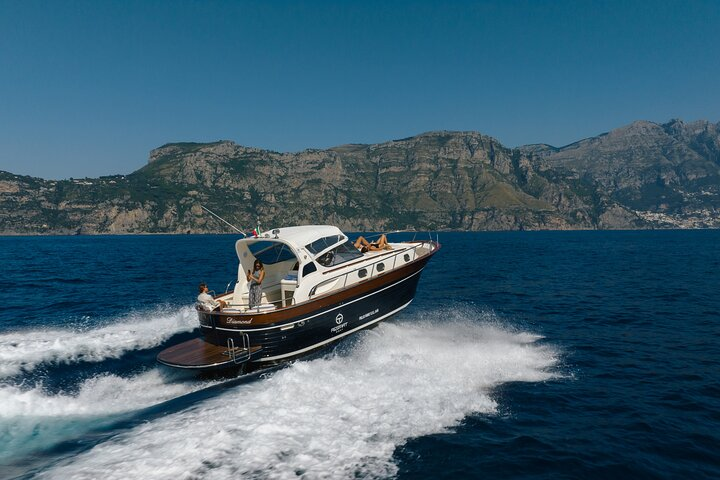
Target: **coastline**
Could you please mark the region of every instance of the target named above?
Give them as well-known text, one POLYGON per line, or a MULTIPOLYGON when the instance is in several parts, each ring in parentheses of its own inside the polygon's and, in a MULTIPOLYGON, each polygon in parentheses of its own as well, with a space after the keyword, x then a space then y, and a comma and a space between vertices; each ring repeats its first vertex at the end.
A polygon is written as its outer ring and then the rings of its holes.
MULTIPOLYGON (((557 229, 532 229, 478 230, 459 230, 445 229, 441 230, 425 229, 415 230, 419 233, 427 232, 440 233, 501 233, 524 232, 540 233, 545 232, 634 232, 657 231, 711 231, 720 230, 720 226, 716 227, 687 228, 677 227, 670 227, 664 228, 660 227, 634 228, 630 229, 626 228, 579 228, 557 229)), ((174 232, 156 232, 112 233, 108 232, 71 234, 67 233, 0 233, 0 238, 35 237, 124 237, 171 236, 218 236, 222 235, 233 236, 241 235, 236 232, 215 232, 209 231, 205 232, 182 233, 174 232)), ((381 230, 347 230, 355 233, 381 230)), ((411 231, 401 233, 413 233, 411 231)))

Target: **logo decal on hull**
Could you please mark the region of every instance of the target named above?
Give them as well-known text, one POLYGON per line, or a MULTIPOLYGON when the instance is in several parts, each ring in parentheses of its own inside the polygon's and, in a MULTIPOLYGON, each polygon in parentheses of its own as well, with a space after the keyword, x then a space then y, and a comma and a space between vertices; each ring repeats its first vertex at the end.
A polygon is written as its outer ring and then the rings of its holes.
POLYGON ((331 332, 334 333, 338 333, 342 331, 348 324, 349 323, 345 322, 335 327, 331 328, 331 332))
POLYGON ((330 329, 331 333, 336 334, 342 331, 348 324, 349 323, 345 322, 343 324, 344 316, 340 313, 339 312, 335 319, 337 326, 330 329))

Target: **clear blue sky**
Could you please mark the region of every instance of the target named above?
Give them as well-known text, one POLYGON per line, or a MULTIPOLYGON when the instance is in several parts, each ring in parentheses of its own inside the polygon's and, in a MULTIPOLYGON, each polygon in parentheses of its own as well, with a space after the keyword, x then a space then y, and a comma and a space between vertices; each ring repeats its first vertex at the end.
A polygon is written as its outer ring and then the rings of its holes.
POLYGON ((494 137, 509 146, 543 142, 559 146, 641 119, 662 122, 672 119, 720 121, 720 1, 422 1, 410 2, 368 1, 306 2, 264 1, 64 1, 0 0, 0 170, 49 178, 64 178, 128 173, 145 165, 150 150, 167 142, 232 140, 241 144, 282 151, 322 148, 345 143, 375 143, 432 130, 475 130, 494 137))

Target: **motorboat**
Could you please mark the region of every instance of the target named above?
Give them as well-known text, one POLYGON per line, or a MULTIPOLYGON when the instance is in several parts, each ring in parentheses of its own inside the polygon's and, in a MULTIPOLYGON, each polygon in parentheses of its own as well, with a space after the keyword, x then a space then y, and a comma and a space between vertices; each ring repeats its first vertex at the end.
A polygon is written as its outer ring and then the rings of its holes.
POLYGON ((311 225, 279 228, 236 240, 235 249, 239 262, 237 279, 229 284, 226 292, 215 296, 216 300, 225 302, 226 307, 212 309, 201 303, 196 304, 202 338, 196 338, 165 349, 157 357, 158 361, 171 367, 202 371, 238 366, 247 371, 270 366, 306 355, 363 329, 368 328, 406 308, 413 300, 421 273, 430 259, 441 248, 437 239, 390 242, 380 248, 376 246, 360 250, 337 226, 311 225), (250 293, 246 273, 252 269, 256 259, 263 261, 265 272, 260 303, 250 306, 250 293))

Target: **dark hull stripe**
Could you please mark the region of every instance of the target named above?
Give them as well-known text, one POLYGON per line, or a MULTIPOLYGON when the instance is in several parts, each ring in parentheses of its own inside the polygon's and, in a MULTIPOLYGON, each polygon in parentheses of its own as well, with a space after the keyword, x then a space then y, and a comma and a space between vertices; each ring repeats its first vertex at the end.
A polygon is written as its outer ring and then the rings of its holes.
POLYGON ((220 312, 199 312, 201 323, 207 326, 220 327, 236 330, 251 328, 250 325, 241 325, 227 324, 229 319, 248 319, 252 322, 252 326, 272 326, 289 323, 306 315, 310 315, 343 301, 349 301, 360 295, 366 294, 400 279, 408 277, 414 273, 423 269, 429 260, 438 251, 439 248, 396 269, 390 270, 376 277, 347 287, 339 291, 328 292, 298 304, 266 312, 257 313, 253 312, 245 312, 237 314, 227 314, 220 312))
POLYGON ((204 327, 203 332, 208 342, 217 345, 227 345, 227 338, 233 338, 237 344, 243 335, 248 335, 250 345, 262 347, 262 354, 254 362, 268 362, 298 355, 298 352, 305 352, 322 346, 344 336, 349 332, 353 332, 370 326, 404 308, 413 300, 420 276, 421 269, 389 285, 385 284, 370 294, 360 291, 356 297, 345 300, 339 300, 316 309, 310 316, 298 316, 272 328, 257 330, 251 328, 227 330, 221 330, 204 327))
POLYGON ((372 292, 363 296, 336 306, 327 310, 323 310, 313 315, 290 322, 284 323, 270 327, 254 328, 243 327, 246 329, 216 327, 217 330, 240 333, 251 333, 268 330, 277 330, 282 329, 288 326, 307 321, 311 319, 338 309, 370 297, 404 282, 421 273, 423 269, 421 269, 413 274, 383 288, 372 292))
POLYGON ((330 338, 305 348, 288 353, 271 357, 266 357, 256 361, 258 363, 268 361, 274 361, 304 353, 320 347, 329 343, 340 339, 346 336, 362 329, 367 328, 376 323, 394 314, 408 306, 413 301, 411 300, 392 311, 382 316, 367 323, 354 328, 346 332, 330 338))

